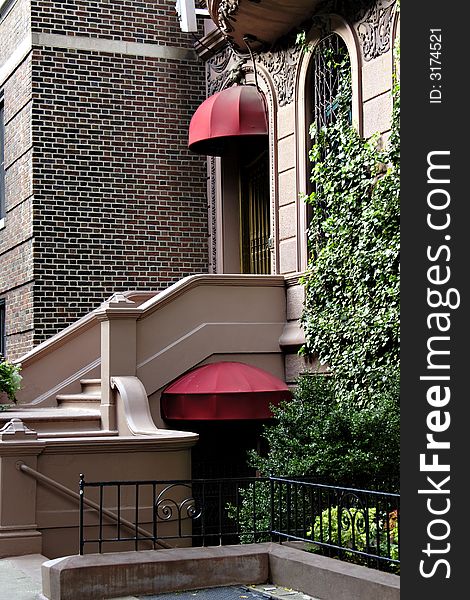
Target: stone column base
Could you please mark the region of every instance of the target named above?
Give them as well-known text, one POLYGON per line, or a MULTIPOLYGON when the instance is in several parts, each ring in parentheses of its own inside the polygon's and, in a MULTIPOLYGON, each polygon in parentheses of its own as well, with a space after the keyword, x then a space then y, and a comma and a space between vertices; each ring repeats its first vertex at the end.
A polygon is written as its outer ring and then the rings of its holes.
POLYGON ((19 529, 17 528, 9 530, 5 528, 0 528, 0 558, 3 558, 13 556, 20 556, 32 554, 42 554, 42 535, 39 531, 32 529, 19 529))

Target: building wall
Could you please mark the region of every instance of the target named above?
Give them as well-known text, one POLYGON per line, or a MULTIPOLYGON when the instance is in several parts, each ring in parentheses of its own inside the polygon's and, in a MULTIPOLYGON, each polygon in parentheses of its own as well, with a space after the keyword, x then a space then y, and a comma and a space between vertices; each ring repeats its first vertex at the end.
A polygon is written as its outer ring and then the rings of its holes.
MULTIPOLYGON (((0 239, 13 238, 34 234, 34 259, 30 258, 28 275, 30 300, 29 339, 21 341, 13 335, 21 320, 7 296, 7 351, 13 358, 62 329, 109 297, 113 292, 131 289, 162 289, 186 275, 208 271, 206 176, 205 161, 187 151, 187 132, 191 115, 204 97, 204 65, 192 49, 193 39, 180 31, 173 2, 95 2, 84 0, 61 2, 31 0, 32 53, 29 57, 29 102, 22 113, 13 117, 10 131, 16 134, 5 141, 9 155, 19 156, 16 175, 11 174, 9 196, 17 193, 19 179, 29 190, 34 179, 34 217, 31 231, 31 213, 23 209, 23 221, 9 217, 0 239), (34 162, 23 152, 28 139, 34 148, 34 162)), ((5 85, 5 102, 19 102, 16 84, 12 81, 10 89, 5 85)), ((11 261, 19 268, 12 253, 11 261)))
POLYGON ((6 320, 7 352, 14 357, 31 348, 33 321, 33 251, 32 228, 33 193, 32 186, 32 138, 31 131, 32 85, 31 24, 29 0, 17 0, 6 14, 0 23, 0 90, 4 95, 5 167, 5 217, 0 223, 0 298, 5 300, 6 320))

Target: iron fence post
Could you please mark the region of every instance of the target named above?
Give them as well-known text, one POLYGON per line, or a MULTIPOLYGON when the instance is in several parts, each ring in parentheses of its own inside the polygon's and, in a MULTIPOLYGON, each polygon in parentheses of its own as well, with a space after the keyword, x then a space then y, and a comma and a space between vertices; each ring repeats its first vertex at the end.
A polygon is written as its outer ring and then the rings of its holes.
POLYGON ((83 555, 84 551, 84 505, 83 500, 85 481, 84 475, 80 473, 79 478, 79 555, 83 555))

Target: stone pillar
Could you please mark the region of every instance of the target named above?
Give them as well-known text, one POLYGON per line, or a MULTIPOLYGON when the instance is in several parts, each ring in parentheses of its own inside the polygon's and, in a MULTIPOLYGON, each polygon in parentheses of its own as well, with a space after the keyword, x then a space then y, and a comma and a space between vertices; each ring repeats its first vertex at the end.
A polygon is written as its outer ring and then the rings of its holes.
POLYGON ((37 439, 37 433, 27 428, 19 418, 13 418, 0 431, 0 557, 25 555, 42 553, 42 544, 41 533, 37 530, 36 517, 36 480, 22 472, 18 467, 23 463, 33 469, 37 470, 37 459, 43 450, 45 445, 37 439))
POLYGON ((117 428, 115 393, 111 387, 111 378, 122 376, 136 376, 136 354, 137 350, 136 329, 136 322, 141 312, 134 302, 126 298, 121 294, 115 294, 110 301, 97 311, 97 317, 101 324, 101 416, 104 429, 113 430, 117 428))

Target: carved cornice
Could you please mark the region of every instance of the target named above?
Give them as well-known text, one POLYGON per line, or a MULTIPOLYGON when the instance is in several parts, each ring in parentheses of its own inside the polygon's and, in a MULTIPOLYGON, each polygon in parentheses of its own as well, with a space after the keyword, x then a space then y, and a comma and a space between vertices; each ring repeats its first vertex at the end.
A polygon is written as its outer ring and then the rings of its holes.
POLYGON ((207 83, 208 97, 219 91, 236 83, 239 84, 244 82, 246 71, 246 65, 248 57, 235 52, 230 46, 226 46, 220 53, 216 55, 207 62, 208 67, 207 72, 207 83))
POLYGON ((239 9, 240 0, 221 0, 218 2, 209 2, 209 10, 213 19, 221 31, 227 36, 234 30, 231 22, 235 21, 235 16, 239 9))
POLYGON ((302 49, 299 45, 289 45, 287 46, 275 48, 271 51, 260 54, 257 58, 258 62, 264 66, 268 71, 273 81, 276 88, 278 103, 280 107, 289 104, 293 101, 295 82, 295 73, 296 69, 302 49))
POLYGON ((357 23, 356 27, 359 38, 361 42, 363 56, 365 61, 369 61, 389 51, 391 46, 391 28, 396 0, 377 0, 372 6, 361 10, 357 16, 357 23))
MULTIPOLYGON (((306 20, 299 28, 307 31, 315 24, 326 36, 330 14, 341 15, 354 29, 360 42, 364 61, 369 61, 389 51, 392 43, 392 26, 397 0, 357 0, 353 2, 344 0, 326 0, 317 6, 314 16, 307 16, 306 20)), ((275 85, 279 106, 289 105, 293 100, 296 69, 303 49, 295 41, 295 35, 291 34, 282 38, 267 52, 258 52, 255 60, 267 70, 275 85)), ((247 60, 228 44, 222 52, 208 60, 208 91, 210 95, 234 83, 242 83, 247 67, 247 60)), ((236 18, 237 11, 241 1, 224 0, 218 4, 214 1, 208 4, 218 8, 217 13, 224 22, 224 34, 228 37, 236 18)))

